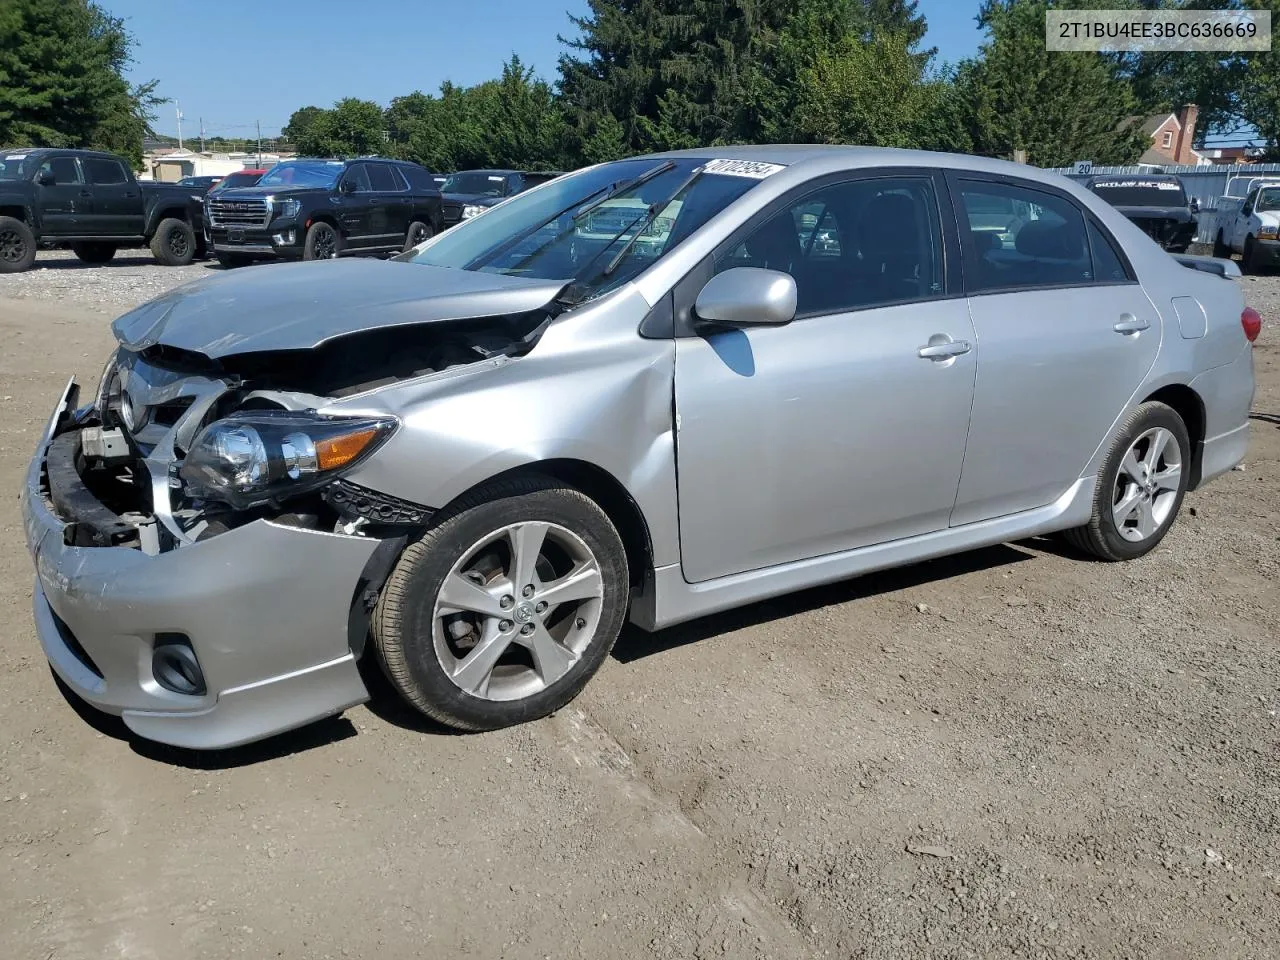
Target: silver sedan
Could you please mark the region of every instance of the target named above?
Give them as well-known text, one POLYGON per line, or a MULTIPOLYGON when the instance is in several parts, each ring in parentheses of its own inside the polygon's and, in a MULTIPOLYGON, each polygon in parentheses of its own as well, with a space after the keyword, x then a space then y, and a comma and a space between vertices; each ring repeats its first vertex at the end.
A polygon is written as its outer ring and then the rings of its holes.
POLYGON ((170 292, 115 321, 118 345, 92 398, 70 384, 32 461, 23 495, 39 639, 56 672, 77 695, 152 739, 204 749, 246 743, 340 711, 368 697, 357 663, 374 656, 406 701, 445 724, 476 731, 538 718, 568 703, 600 666, 627 619, 647 630, 860 573, 1027 536, 1061 532, 1082 552, 1118 562, 1153 550, 1174 523, 1185 492, 1232 468, 1245 453, 1259 317, 1245 306, 1229 261, 1170 256, 1101 199, 1066 180, 1026 166, 959 156, 862 148, 725 147, 624 160, 580 170, 510 199, 388 262, 355 259, 227 272, 170 292))

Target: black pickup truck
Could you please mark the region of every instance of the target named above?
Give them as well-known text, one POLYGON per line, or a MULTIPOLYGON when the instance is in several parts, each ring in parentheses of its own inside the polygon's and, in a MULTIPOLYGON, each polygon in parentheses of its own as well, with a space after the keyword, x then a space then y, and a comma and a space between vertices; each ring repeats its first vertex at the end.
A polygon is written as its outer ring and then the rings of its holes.
POLYGON ((1163 247, 1173 253, 1184 253, 1194 240, 1198 229, 1197 217, 1200 206, 1195 198, 1187 198, 1182 182, 1176 176, 1148 174, 1098 175, 1086 181, 1087 188, 1107 201, 1163 247))
POLYGON ((300 158, 277 163, 253 187, 217 189, 206 197, 205 218, 215 255, 224 266, 234 266, 262 258, 316 260, 352 255, 398 253, 426 240, 442 228, 441 195, 429 172, 415 163, 377 157, 342 160, 300 158))
POLYGON ((118 156, 94 151, 41 148, 0 150, 0 273, 20 272, 31 267, 39 247, 69 247, 85 263, 106 263, 121 248, 149 246, 155 259, 164 265, 184 266, 203 253, 203 238, 196 233, 201 221, 202 189, 136 180, 128 164, 118 156))

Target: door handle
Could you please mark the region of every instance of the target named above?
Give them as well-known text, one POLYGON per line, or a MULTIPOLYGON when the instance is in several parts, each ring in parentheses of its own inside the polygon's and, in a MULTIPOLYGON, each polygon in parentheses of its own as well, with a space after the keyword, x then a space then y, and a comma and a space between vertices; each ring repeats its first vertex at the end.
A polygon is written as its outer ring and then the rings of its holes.
POLYGON ((968 353, 971 349, 970 342, 962 340, 933 343, 919 347, 917 353, 920 358, 936 360, 945 360, 968 353))
POLYGON ((93 194, 87 190, 82 190, 79 194, 80 197, 86 198, 90 198, 93 194))
POLYGON ((1118 333, 1125 334, 1137 333, 1149 329, 1150 324, 1147 320, 1137 318, 1127 313, 1122 315, 1121 320, 1113 325, 1113 330, 1118 333))

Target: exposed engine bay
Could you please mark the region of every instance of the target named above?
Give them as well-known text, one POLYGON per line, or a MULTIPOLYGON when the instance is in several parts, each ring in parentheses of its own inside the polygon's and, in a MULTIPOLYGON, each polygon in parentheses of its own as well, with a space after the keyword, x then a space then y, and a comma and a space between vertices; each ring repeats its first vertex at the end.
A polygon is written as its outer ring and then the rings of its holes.
POLYGON ((82 546, 128 545, 152 554, 194 543, 256 519, 319 530, 372 534, 425 522, 431 510, 346 482, 340 473, 394 430, 394 422, 367 420, 326 420, 315 413, 329 401, 481 361, 524 356, 555 317, 546 309, 513 315, 374 329, 345 335, 310 349, 233 354, 216 359, 156 343, 137 352, 121 347, 105 368, 96 401, 69 416, 50 446, 46 468, 50 499, 58 513, 71 520, 67 538, 82 546), (235 483, 219 486, 229 471, 235 483))

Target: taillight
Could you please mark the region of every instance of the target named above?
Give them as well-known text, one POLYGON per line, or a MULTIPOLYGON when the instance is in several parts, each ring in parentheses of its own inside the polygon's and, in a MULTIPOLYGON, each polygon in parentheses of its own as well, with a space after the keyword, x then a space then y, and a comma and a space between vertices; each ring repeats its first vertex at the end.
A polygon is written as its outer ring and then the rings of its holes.
POLYGON ((1241 322, 1247 340, 1251 343, 1255 341, 1259 335, 1262 327, 1262 320, 1260 315, 1256 310, 1251 307, 1245 307, 1241 315, 1241 322))

